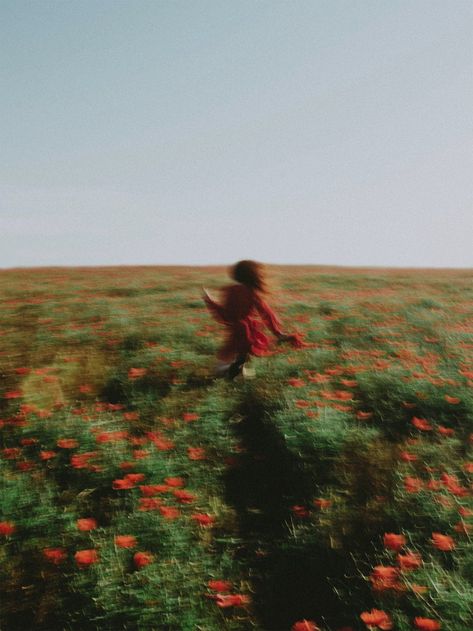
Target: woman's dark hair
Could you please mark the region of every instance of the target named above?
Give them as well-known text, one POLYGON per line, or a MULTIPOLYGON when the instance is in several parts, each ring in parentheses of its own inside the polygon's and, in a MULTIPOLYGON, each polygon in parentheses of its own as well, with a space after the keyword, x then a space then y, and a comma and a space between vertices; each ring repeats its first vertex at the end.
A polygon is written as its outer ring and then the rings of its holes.
POLYGON ((267 287, 264 278, 264 269, 262 264, 251 260, 243 260, 236 263, 231 269, 231 277, 235 280, 249 287, 257 290, 263 293, 267 293, 267 287))

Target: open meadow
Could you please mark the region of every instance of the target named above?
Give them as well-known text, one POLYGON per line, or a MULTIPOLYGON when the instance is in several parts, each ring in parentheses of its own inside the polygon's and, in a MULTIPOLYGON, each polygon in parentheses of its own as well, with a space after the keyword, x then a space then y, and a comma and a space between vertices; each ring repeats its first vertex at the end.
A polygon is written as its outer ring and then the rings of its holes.
POLYGON ((135 631, 353 631, 370 630, 470 631, 473 627, 473 270, 366 269, 267 265, 273 293, 267 297, 288 332, 300 331, 309 345, 301 349, 274 343, 272 355, 251 359, 254 379, 216 380, 211 374, 224 331, 211 317, 201 297, 202 284, 218 296, 218 288, 228 283, 226 267, 142 267, 13 269, 0 271, 0 630, 135 631))

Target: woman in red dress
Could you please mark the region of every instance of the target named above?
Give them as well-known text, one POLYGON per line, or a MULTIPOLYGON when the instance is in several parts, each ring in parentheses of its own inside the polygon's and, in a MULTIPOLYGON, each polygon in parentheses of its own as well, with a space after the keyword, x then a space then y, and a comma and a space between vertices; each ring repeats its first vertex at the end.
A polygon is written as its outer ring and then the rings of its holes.
POLYGON ((214 300, 204 288, 204 300, 210 312, 215 319, 226 326, 228 330, 228 336, 223 346, 218 352, 217 357, 221 362, 216 372, 227 372, 227 376, 231 379, 243 372, 244 365, 252 355, 259 356, 270 354, 268 337, 260 330, 258 320, 254 317, 259 315, 265 324, 280 341, 288 341, 294 346, 299 348, 305 345, 299 334, 287 335, 283 332, 280 321, 267 303, 263 300, 262 295, 267 291, 261 264, 250 260, 243 260, 235 264, 231 269, 231 276, 237 283, 223 288, 224 296, 223 305, 214 300))

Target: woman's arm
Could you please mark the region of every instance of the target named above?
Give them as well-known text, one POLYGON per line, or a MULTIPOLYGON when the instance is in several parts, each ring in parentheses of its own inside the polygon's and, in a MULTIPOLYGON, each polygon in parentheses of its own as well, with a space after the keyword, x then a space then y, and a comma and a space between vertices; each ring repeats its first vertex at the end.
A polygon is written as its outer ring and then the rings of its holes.
POLYGON ((283 332, 280 321, 269 305, 258 296, 256 299, 256 307, 263 320, 268 327, 276 336, 279 342, 290 342, 293 347, 298 348, 302 348, 308 345, 303 340, 303 336, 299 333, 291 334, 287 334, 283 332))
POLYGON ((223 307, 213 299, 207 290, 203 286, 203 299, 207 306, 214 319, 223 324, 226 324, 227 321, 225 315, 225 311, 223 307))
POLYGON ((271 330, 274 335, 281 339, 285 335, 281 327, 281 323, 279 319, 274 312, 267 303, 258 296, 256 299, 255 304, 257 310, 266 326, 271 330))

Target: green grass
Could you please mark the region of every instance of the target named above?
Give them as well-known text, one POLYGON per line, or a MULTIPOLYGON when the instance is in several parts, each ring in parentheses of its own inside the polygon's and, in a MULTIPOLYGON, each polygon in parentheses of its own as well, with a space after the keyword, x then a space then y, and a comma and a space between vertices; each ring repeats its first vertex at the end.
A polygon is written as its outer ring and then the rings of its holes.
POLYGON ((289 331, 299 330, 312 345, 301 350, 275 345, 273 356, 252 359, 257 377, 244 383, 212 379, 212 367, 223 333, 201 302, 200 286, 216 289, 228 281, 222 268, 118 268, 13 270, 0 272, 0 373, 0 629, 23 630, 289 631, 298 620, 314 621, 324 631, 367 629, 359 615, 372 609, 384 610, 398 631, 413 630, 415 617, 439 621, 442 631, 466 631, 473 627, 472 481, 473 391, 473 272, 358 270, 268 266, 275 294, 268 298, 289 331), (377 589, 372 574, 381 565, 395 568, 396 580, 377 589), (406 543, 396 552, 383 545, 385 532, 403 535, 406 543), (401 569, 398 554, 419 554, 418 568, 401 569), (74 556, 82 550, 95 550, 97 561, 81 567, 74 556), (219 595, 207 585, 212 580, 230 581, 229 591, 219 595), (137 538, 134 548, 120 548, 114 540, 122 534, 137 538), (432 533, 445 534, 448 550, 440 550, 432 542, 432 533), (139 568, 133 555, 147 552, 151 562, 139 568), (80 530, 77 519, 95 519, 93 530, 80 530), (56 563, 44 555, 47 549, 59 550, 56 563), (227 594, 243 597, 222 608, 227 594))

